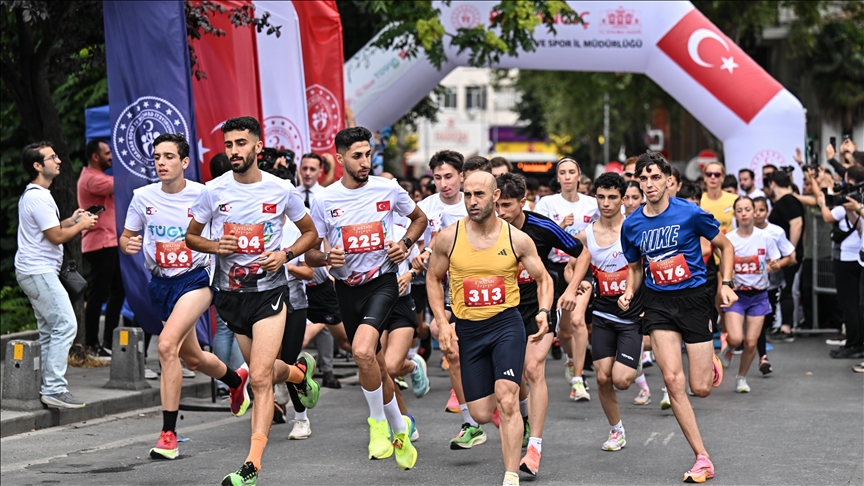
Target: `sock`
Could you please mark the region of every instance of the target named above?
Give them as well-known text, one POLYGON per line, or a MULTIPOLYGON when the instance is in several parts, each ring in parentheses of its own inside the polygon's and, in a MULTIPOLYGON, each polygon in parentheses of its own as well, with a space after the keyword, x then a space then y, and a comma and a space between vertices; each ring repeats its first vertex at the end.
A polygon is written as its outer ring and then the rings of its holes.
POLYGON ((624 431, 623 425, 621 420, 619 420, 619 422, 613 426, 612 425, 611 431, 613 432, 617 431, 622 433, 623 435, 624 431))
POLYGON ((379 386, 376 390, 372 391, 363 390, 363 392, 370 410, 370 418, 377 420, 385 420, 386 418, 383 402, 383 395, 382 386, 379 386))
POLYGON ((578 382, 583 382, 583 380, 581 376, 574 376, 571 380, 571 384, 574 384, 578 382))
POLYGON ((640 389, 651 392, 650 391, 650 390, 644 375, 641 375, 636 377, 635 382, 639 387, 640 389))
POLYGON ((528 398, 525 399, 520 401, 519 404, 520 411, 521 415, 524 419, 528 417, 528 398))
POLYGON ((529 447, 533 445, 539 453, 542 453, 542 438, 533 437, 529 437, 529 447))
POLYGON ((411 347, 409 350, 407 355, 408 359, 409 359, 416 355, 419 349, 419 346, 415 346, 417 347, 411 347))
POLYGON ((411 373, 412 375, 418 370, 418 366, 417 363, 412 360, 410 360, 412 364, 412 369, 411 373))
POLYGON ((163 411, 163 431, 170 431, 174 432, 176 429, 176 425, 179 411, 163 411))
POLYGON ((229 368, 228 367, 224 376, 219 378, 218 379, 224 383, 230 388, 236 388, 241 385, 242 381, 236 371, 229 368))
POLYGON ((251 433, 251 441, 249 454, 244 462, 252 462, 259 474, 261 470, 261 461, 264 449, 266 446, 268 439, 265 435, 258 433, 251 433))
POLYGON ((460 411, 464 422, 468 423, 476 428, 479 424, 473 419, 468 410, 467 404, 460 404, 460 411))
POLYGON ((519 478, 518 473, 510 472, 505 472, 505 474, 504 480, 505 482, 509 479, 513 484, 518 486, 519 484, 519 478))
POLYGON ((394 436, 400 433, 406 433, 407 431, 405 423, 401 413, 398 407, 398 403, 394 396, 389 403, 383 405, 384 412, 394 436))
POLYGON ((295 411, 294 418, 294 420, 307 420, 307 413, 305 409, 301 412, 295 411))

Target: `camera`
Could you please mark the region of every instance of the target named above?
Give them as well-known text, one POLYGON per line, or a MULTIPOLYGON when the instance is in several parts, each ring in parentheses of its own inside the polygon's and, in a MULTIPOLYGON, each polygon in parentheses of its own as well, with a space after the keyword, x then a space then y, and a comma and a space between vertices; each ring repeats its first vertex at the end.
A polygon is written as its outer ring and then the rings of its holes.
POLYGON ((826 205, 833 207, 841 205, 847 202, 847 196, 860 203, 864 203, 864 181, 852 185, 848 184, 843 187, 839 193, 831 194, 826 194, 826 205))
POLYGON ((791 166, 781 166, 778 168, 779 170, 791 175, 794 171, 794 167, 790 165, 791 166))
POLYGON ((264 147, 258 156, 258 165, 260 170, 270 173, 284 179, 294 181, 296 173, 295 153, 289 149, 278 149, 270 147, 264 147), (283 156, 287 164, 287 168, 283 166, 275 167, 276 161, 283 156))

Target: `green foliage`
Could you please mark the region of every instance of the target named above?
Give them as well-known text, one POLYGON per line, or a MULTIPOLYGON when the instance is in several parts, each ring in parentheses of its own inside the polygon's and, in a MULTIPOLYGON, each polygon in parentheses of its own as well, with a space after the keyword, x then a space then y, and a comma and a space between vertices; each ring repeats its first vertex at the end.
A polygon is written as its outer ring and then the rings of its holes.
POLYGON ((7 286, 0 288, 0 334, 6 334, 10 333, 36 329, 36 323, 34 313, 28 298, 18 286, 7 286))

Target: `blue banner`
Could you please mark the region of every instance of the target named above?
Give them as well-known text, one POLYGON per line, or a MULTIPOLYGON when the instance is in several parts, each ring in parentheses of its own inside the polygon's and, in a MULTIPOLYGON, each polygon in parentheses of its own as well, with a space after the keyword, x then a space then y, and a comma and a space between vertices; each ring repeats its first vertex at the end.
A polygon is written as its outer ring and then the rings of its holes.
MULTIPOLYGON (((118 234, 122 231, 128 207, 135 189, 157 181, 153 157, 153 139, 164 133, 180 133, 191 143, 190 163, 185 175, 188 180, 201 181, 197 154, 191 74, 183 0, 139 2, 121 1, 107 1, 103 2, 110 113, 111 142, 114 161, 115 201, 118 234)), ((150 333, 159 334, 162 328, 160 319, 151 305, 147 288, 151 274, 145 269, 143 253, 128 257, 121 253, 120 261, 127 298, 140 326, 150 333)), ((210 344, 209 315, 198 322, 198 337, 202 344, 210 344)))

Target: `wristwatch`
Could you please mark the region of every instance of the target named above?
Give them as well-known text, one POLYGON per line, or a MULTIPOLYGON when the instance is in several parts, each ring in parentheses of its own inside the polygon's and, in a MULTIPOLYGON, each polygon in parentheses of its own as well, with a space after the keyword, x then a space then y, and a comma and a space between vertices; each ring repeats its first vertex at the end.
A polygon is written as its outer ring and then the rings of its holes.
POLYGON ((735 289, 735 285, 733 281, 723 281, 722 280, 721 285, 729 286, 728 287, 733 290, 735 289))
POLYGON ((405 244, 406 250, 410 250, 413 244, 412 240, 406 236, 401 239, 401 243, 402 242, 405 244))
POLYGON ((539 314, 545 312, 547 315, 547 319, 551 317, 551 311, 548 309, 544 308, 540 308, 537 314, 539 314))
POLYGON ((294 256, 293 252, 286 248, 286 249, 282 250, 286 253, 286 263, 288 263, 295 258, 295 254, 294 256))
POLYGON ((327 251, 324 255, 324 263, 327 265, 331 264, 330 263, 330 251, 327 251))

